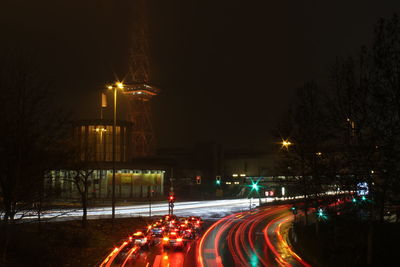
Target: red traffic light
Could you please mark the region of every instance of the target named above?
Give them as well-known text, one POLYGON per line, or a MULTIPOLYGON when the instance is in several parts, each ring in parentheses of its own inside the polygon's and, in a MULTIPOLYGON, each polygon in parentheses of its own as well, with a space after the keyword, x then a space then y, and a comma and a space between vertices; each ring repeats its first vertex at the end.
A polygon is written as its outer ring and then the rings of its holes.
POLYGON ((175 198, 175 196, 174 195, 170 195, 169 198, 169 202, 174 202, 175 198))

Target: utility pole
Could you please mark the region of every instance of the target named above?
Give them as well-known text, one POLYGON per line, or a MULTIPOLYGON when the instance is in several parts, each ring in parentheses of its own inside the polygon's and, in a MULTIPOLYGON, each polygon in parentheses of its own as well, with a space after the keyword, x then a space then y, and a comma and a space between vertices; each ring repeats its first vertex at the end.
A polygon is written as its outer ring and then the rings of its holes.
POLYGON ((122 82, 116 82, 115 85, 110 85, 106 87, 110 90, 113 90, 114 101, 113 106, 113 117, 112 138, 112 169, 113 167, 112 174, 112 223, 114 226, 115 216, 115 208, 116 202, 115 189, 116 183, 115 179, 116 167, 116 157, 115 153, 116 149, 116 123, 117 101, 117 89, 123 90, 124 86, 122 82))
POLYGON ((171 215, 173 214, 173 211, 175 198, 173 184, 173 168, 171 168, 170 183, 170 190, 168 200, 168 214, 171 215))
POLYGON ((115 177, 116 169, 115 158, 116 132, 116 115, 117 95, 117 91, 116 87, 113 87, 114 98, 113 113, 113 120, 112 139, 112 165, 113 169, 112 176, 112 223, 114 226, 115 218, 115 207, 116 203, 115 190, 116 184, 115 177))
POLYGON ((151 212, 152 199, 153 189, 151 189, 149 193, 149 218, 151 218, 151 214, 152 210, 151 212))

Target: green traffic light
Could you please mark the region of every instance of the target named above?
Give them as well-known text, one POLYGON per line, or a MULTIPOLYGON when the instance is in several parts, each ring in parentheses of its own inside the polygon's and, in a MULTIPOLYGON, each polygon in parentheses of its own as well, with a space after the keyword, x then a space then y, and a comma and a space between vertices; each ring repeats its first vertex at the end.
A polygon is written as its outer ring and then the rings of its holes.
POLYGON ((216 184, 220 185, 221 181, 220 180, 216 180, 216 184))
POLYGON ((319 208, 317 212, 317 217, 320 219, 327 220, 327 218, 328 218, 323 209, 319 208))
POLYGON ((253 183, 252 186, 253 189, 258 190, 258 185, 255 183, 253 183))

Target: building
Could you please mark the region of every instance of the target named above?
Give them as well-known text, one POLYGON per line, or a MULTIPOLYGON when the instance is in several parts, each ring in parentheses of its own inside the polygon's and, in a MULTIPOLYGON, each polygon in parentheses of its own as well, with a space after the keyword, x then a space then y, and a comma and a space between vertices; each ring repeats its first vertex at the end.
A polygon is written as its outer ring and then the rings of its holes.
MULTIPOLYGON (((107 199, 111 198, 112 185, 113 163, 112 159, 113 149, 112 139, 113 133, 113 121, 107 120, 81 120, 73 123, 72 130, 72 142, 77 148, 77 153, 73 154, 76 159, 69 164, 61 165, 59 169, 50 171, 47 178, 47 191, 56 197, 63 198, 78 198, 80 195, 74 182, 74 178, 78 172, 85 173, 88 177, 88 197, 94 199, 107 199)), ((116 172, 116 197, 122 199, 162 198, 164 193, 164 175, 166 167, 161 164, 154 164, 149 161, 139 161, 135 159, 132 154, 132 123, 125 121, 118 121, 116 127, 116 143, 115 150, 116 172)))

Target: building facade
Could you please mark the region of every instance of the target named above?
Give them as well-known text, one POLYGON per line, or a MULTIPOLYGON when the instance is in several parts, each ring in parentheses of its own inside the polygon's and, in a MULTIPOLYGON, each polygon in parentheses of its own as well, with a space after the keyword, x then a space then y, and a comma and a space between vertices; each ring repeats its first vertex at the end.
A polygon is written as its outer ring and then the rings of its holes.
MULTIPOLYGON (((105 120, 86 120, 74 122, 72 132, 72 143, 75 145, 77 153, 73 154, 75 159, 69 164, 48 172, 46 181, 47 191, 55 197, 67 199, 80 197, 79 191, 75 182, 81 178, 77 175, 87 174, 88 186, 88 197, 94 199, 111 199, 113 170, 113 122, 105 120)), ((124 199, 162 198, 164 191, 164 167, 151 164, 144 164, 133 159, 132 153, 132 123, 124 121, 118 121, 116 126, 115 153, 115 163, 116 171, 115 178, 116 186, 115 190, 117 198, 124 199)))

